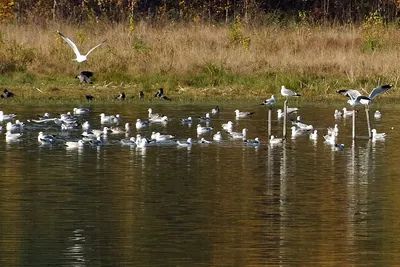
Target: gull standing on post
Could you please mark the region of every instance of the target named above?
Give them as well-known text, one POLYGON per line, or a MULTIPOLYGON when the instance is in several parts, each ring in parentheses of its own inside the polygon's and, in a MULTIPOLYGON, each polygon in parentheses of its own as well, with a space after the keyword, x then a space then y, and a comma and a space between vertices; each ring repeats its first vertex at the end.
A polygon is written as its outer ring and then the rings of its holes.
POLYGON ((76 56, 76 58, 72 60, 79 62, 78 63, 86 62, 85 61, 87 60, 87 56, 95 49, 108 40, 105 40, 101 43, 97 45, 88 51, 86 55, 82 55, 79 51, 76 45, 68 38, 61 33, 62 32, 57 31, 57 32, 61 37, 73 50, 76 56))
MULTIPOLYGON (((286 139, 286 121, 288 112, 287 107, 288 96, 289 97, 296 96, 302 96, 296 92, 293 91, 286 88, 285 87, 283 84, 281 87, 281 95, 285 97, 286 97, 286 99, 284 103, 284 109, 283 116, 284 120, 283 127, 283 133, 282 138, 285 139, 286 139)), ((279 113, 278 116, 279 118, 279 113)))
POLYGON ((296 92, 293 91, 286 88, 284 87, 286 86, 282 85, 281 90, 281 95, 285 97, 298 96, 302 96, 296 92))
POLYGON ((264 105, 268 107, 273 107, 271 106, 275 105, 276 101, 274 97, 274 96, 273 94, 270 98, 265 100, 261 105, 264 105))

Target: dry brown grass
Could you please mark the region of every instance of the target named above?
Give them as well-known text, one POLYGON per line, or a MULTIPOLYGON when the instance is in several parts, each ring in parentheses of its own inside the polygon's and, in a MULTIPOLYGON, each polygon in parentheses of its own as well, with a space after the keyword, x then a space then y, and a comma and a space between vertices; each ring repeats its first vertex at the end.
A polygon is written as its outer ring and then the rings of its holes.
MULTIPOLYGON (((229 27, 208 25, 182 25, 176 24, 163 27, 154 27, 145 23, 138 23, 133 33, 129 33, 127 24, 86 26, 79 28, 68 26, 53 25, 43 28, 32 25, 0 25, 0 30, 4 42, 10 42, 14 40, 26 48, 33 49, 34 58, 27 66, 28 71, 38 76, 65 76, 73 77, 79 70, 88 69, 106 77, 113 77, 118 80, 120 76, 106 76, 107 73, 122 73, 125 79, 142 76, 163 75, 178 77, 179 85, 191 87, 184 82, 191 78, 188 74, 202 73, 207 65, 211 63, 236 76, 273 75, 281 76, 287 74, 287 79, 271 78, 265 80, 265 87, 276 88, 284 81, 298 88, 308 88, 310 92, 317 91, 324 92, 336 85, 341 86, 366 87, 380 83, 397 83, 400 66, 398 59, 400 55, 400 34, 397 29, 387 28, 380 30, 378 38, 381 45, 377 50, 367 50, 363 48, 368 41, 361 27, 312 28, 307 26, 287 27, 272 26, 261 28, 242 28, 242 34, 252 40, 248 49, 240 45, 229 44, 229 37, 232 33, 229 27), (103 40, 108 39, 107 43, 91 54, 88 61, 79 66, 71 60, 74 56, 72 51, 56 34, 57 29, 77 43, 80 50, 84 52, 103 40), (85 40, 79 45, 79 37, 85 40), (318 77, 318 81, 314 82, 312 77, 318 77)), ((230 84, 231 87, 241 87, 230 84)))

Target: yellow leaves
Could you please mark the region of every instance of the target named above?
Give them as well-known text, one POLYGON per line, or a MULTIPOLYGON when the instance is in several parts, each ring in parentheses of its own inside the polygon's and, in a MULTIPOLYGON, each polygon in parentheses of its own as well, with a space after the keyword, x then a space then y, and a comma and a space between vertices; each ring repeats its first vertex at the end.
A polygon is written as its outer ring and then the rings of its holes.
POLYGON ((12 0, 0 0, 0 21, 3 21, 8 20, 13 18, 13 8, 15 4, 16 3, 12 0))

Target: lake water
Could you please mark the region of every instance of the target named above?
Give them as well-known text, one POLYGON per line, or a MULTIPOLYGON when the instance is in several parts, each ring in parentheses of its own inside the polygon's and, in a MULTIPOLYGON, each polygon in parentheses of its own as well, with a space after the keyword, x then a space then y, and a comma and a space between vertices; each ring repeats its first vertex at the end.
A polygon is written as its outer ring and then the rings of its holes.
MULTIPOLYGON (((0 266, 214 266, 373 265, 397 265, 400 261, 400 209, 399 152, 397 148, 399 117, 398 110, 384 109, 380 120, 371 119, 372 127, 389 134, 386 140, 374 142, 364 138, 351 139, 351 118, 335 120, 332 113, 337 106, 301 106, 298 113, 304 122, 314 125, 319 131, 319 141, 313 142, 305 135, 292 139, 289 130, 286 144, 270 147, 267 142, 267 109, 255 103, 241 106, 221 105, 221 114, 212 117, 213 133, 229 120, 234 121, 234 132, 248 127, 248 138, 260 137, 260 147, 249 147, 241 140, 229 140, 227 132, 223 132, 223 142, 205 145, 193 144, 191 148, 178 148, 175 144, 150 146, 145 149, 129 148, 118 143, 125 135, 109 135, 101 147, 86 146, 79 149, 67 149, 62 144, 42 146, 37 141, 38 131, 56 135, 61 140, 77 140, 82 130, 62 132, 53 124, 38 128, 27 128, 19 142, 6 143, 4 136, 0 140, 0 266), (327 127, 332 127, 336 122, 339 127, 338 143, 346 145, 344 151, 336 151, 322 141, 327 127), (237 108, 255 112, 251 118, 235 120, 233 111, 237 108)), ((181 118, 202 116, 214 106, 206 105, 177 105, 166 103, 151 106, 155 112, 161 112, 171 119, 166 125, 154 124, 138 131, 148 138, 153 130, 175 135, 177 140, 197 139, 196 131, 197 119, 191 127, 179 123, 181 118)), ((94 128, 100 129, 99 113, 113 114, 119 113, 124 121, 134 123, 137 118, 147 119, 147 105, 119 105, 93 106, 88 120, 94 128)), ((58 106, 44 107, 11 105, 1 108, 7 113, 18 113, 17 118, 32 126, 27 120, 47 111, 54 115, 72 110, 73 106, 58 106)), ((357 122, 357 136, 367 135, 364 110, 360 109, 357 122)), ((282 120, 278 120, 273 111, 272 134, 282 136, 282 120)), ((204 134, 206 140, 212 140, 212 134, 204 134)), ((136 135, 137 130, 133 129, 131 135, 136 135)))

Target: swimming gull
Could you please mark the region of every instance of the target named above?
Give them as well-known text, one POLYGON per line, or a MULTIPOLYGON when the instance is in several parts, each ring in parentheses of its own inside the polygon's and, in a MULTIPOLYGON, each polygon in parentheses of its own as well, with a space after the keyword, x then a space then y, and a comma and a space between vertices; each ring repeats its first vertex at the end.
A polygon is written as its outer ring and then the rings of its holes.
POLYGON ((271 145, 280 144, 284 141, 283 140, 282 138, 278 138, 273 135, 271 135, 269 142, 271 145))
POLYGON ((136 123, 135 127, 136 125, 136 129, 141 129, 141 128, 149 126, 149 123, 146 121, 142 121, 141 119, 137 119, 136 123))
POLYGON ((201 126, 199 123, 197 126, 197 134, 199 135, 205 133, 211 132, 214 129, 211 127, 205 126, 201 126))
POLYGON ((318 137, 317 130, 316 129, 311 133, 309 134, 309 138, 312 140, 316 141, 318 137))
POLYGON ((218 141, 222 141, 222 135, 220 131, 217 131, 217 133, 213 135, 213 140, 218 141))
POLYGON ((222 124, 222 127, 225 131, 230 132, 232 131, 233 127, 233 123, 232 121, 228 121, 227 123, 222 124))
POLYGON ((17 116, 14 114, 4 114, 4 112, 2 111, 0 111, 0 122, 14 119, 17 116))
POLYGON ((233 112, 235 112, 235 115, 237 119, 240 118, 245 118, 250 116, 255 113, 253 112, 242 112, 237 109, 233 112))
POLYGON ((200 141, 197 142, 200 144, 209 144, 213 142, 206 140, 203 136, 200 141))
POLYGON ((230 132, 230 137, 233 139, 245 139, 246 137, 247 132, 247 128, 243 128, 241 132, 230 132))
POLYGON ((372 140, 384 140, 386 136, 386 133, 377 133, 377 130, 375 129, 373 129, 371 130, 372 134, 372 140))
POLYGON ((211 110, 211 113, 214 114, 219 114, 220 113, 220 109, 219 106, 217 106, 211 110))
POLYGON ((73 111, 74 114, 77 115, 88 115, 90 111, 88 108, 74 108, 73 111))
POLYGON ((258 137, 254 138, 256 139, 249 139, 245 140, 246 144, 250 146, 258 146, 260 145, 260 141, 258 137))
POLYGON ((183 147, 190 147, 192 144, 192 138, 188 138, 186 141, 182 142, 178 140, 177 143, 178 146, 183 147))

